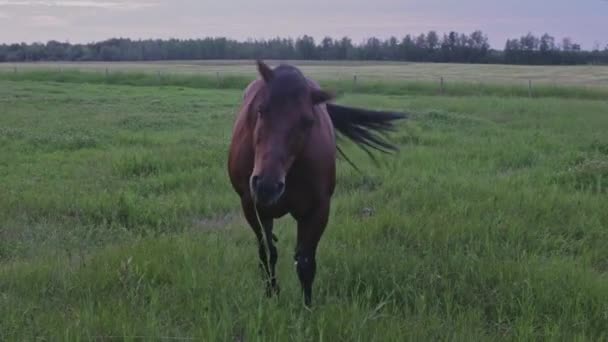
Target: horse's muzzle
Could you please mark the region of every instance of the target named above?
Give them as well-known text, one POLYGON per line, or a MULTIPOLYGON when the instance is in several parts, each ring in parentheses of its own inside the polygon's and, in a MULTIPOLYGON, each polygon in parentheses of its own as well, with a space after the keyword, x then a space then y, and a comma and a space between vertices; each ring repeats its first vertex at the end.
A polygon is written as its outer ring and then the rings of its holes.
POLYGON ((283 194, 285 190, 285 185, 284 181, 275 181, 268 179, 264 177, 256 176, 252 176, 250 182, 251 192, 256 202, 263 205, 270 205, 276 203, 280 198, 283 194))

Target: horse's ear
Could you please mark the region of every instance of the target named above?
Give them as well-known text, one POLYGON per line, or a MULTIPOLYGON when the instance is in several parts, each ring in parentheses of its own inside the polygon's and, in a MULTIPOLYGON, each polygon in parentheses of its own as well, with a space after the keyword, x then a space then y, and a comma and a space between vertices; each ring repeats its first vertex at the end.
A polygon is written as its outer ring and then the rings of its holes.
POLYGON ((257 60, 257 66, 259 74, 260 74, 265 82, 268 82, 272 80, 274 76, 274 73, 272 69, 266 64, 262 61, 261 60, 257 60))
POLYGON ((317 89, 313 89, 311 93, 311 98, 314 106, 315 105, 322 103, 327 102, 333 99, 334 97, 332 94, 326 91, 317 89))

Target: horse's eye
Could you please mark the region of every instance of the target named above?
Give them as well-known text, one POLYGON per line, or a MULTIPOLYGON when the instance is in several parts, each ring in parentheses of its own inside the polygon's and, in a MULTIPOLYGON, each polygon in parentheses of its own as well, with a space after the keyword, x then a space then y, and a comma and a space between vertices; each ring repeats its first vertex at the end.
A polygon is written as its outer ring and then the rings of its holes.
POLYGON ((258 116, 262 116, 266 111, 267 113, 267 105, 262 103, 257 106, 257 112, 258 116))
POLYGON ((269 111, 269 109, 267 105, 261 105, 258 109, 258 116, 262 116, 262 117, 266 115, 269 111))

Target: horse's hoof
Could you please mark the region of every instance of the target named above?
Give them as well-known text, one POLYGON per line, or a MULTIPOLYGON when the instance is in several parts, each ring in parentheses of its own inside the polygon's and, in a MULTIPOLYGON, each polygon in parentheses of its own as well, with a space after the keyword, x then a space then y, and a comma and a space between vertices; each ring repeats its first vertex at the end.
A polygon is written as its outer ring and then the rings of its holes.
POLYGON ((277 295, 277 297, 280 293, 280 288, 278 284, 275 284, 271 285, 267 285, 266 288, 266 296, 269 298, 273 296, 273 295, 277 295))
POLYGON ((308 311, 312 312, 313 306, 311 302, 305 302, 303 307, 308 311))

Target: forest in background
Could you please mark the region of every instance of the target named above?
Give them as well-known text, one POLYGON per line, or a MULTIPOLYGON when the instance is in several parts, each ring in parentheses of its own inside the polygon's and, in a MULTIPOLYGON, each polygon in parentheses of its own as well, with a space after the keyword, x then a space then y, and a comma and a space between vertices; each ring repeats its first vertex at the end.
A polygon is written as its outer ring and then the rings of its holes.
POLYGON ((265 40, 255 40, 239 41, 222 37, 218 38, 209 37, 200 39, 158 39, 136 40, 120 38, 85 44, 72 44, 67 42, 51 41, 44 43, 30 43, 0 44, 0 62, 55 61, 145 61, 178 60, 239 59, 325 60, 398 61, 460 63, 510 64, 527 65, 559 65, 608 64, 608 45, 602 48, 597 44, 590 50, 581 49, 581 45, 568 38, 558 39, 548 34, 539 36, 529 33, 521 37, 507 40, 503 49, 499 50, 491 48, 487 35, 478 30, 468 34, 453 31, 441 35, 434 30, 417 35, 407 35, 400 39, 396 37, 381 39, 373 37, 358 43, 347 37, 336 39, 328 36, 317 42, 313 37, 306 35, 296 38, 276 38, 265 40))

